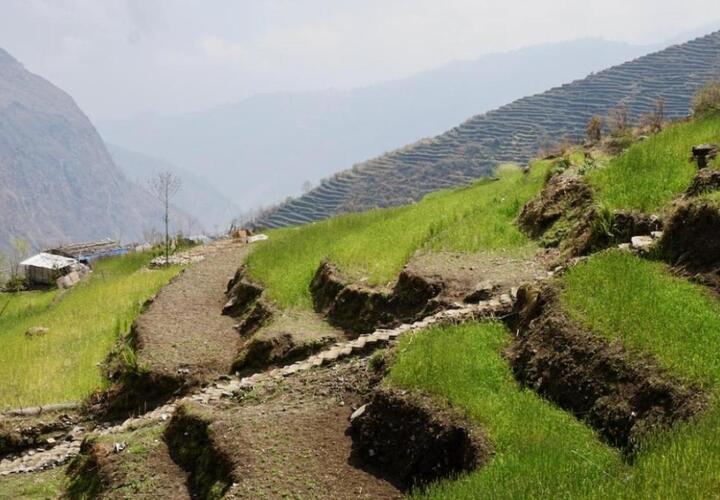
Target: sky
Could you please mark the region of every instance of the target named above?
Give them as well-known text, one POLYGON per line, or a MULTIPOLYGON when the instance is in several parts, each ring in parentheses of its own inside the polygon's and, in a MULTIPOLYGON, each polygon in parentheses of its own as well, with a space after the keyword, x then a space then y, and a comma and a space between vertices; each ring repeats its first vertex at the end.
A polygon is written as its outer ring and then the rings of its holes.
POLYGON ((356 87, 407 76, 451 62, 542 43, 592 37, 638 44, 656 44, 720 19, 720 2, 714 0, 606 0, 589 2, 576 0, 48 0, 0 0, 0 45, 32 70, 69 92, 94 121, 112 120, 145 113, 174 114, 213 107, 258 93, 356 87))

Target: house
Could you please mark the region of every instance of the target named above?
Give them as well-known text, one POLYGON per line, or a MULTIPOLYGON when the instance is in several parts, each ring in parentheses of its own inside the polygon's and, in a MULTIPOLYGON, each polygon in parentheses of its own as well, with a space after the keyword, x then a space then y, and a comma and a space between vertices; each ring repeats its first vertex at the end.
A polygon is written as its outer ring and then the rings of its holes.
POLYGON ((25 274, 30 283, 38 285, 54 285, 59 278, 73 271, 79 264, 77 260, 72 258, 43 252, 27 259, 19 264, 24 268, 25 274))

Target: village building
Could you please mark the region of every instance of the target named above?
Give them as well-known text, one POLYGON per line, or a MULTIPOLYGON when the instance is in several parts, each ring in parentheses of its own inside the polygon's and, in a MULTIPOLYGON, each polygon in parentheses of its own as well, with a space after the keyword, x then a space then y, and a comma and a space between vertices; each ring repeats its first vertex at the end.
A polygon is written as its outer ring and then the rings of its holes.
POLYGON ((77 260, 72 258, 43 252, 38 254, 23 261, 20 264, 24 269, 26 277, 31 284, 40 285, 54 285, 58 279, 72 272, 79 264, 77 260))
POLYGON ((126 246, 121 245, 117 240, 105 239, 99 241, 74 244, 61 246, 48 250, 47 253, 66 257, 74 259, 81 263, 88 264, 98 259, 108 257, 122 255, 134 249, 134 245, 126 246))

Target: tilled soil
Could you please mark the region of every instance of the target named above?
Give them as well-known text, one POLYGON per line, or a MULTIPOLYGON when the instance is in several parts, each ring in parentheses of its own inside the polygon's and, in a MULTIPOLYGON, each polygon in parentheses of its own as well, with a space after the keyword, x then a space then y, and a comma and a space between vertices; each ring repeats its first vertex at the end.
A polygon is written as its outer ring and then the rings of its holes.
POLYGON ((225 402, 214 407, 198 407, 205 420, 210 420, 211 441, 219 456, 228 457, 232 465, 234 483, 227 492, 227 498, 277 498, 285 496, 293 498, 398 498, 402 496, 397 487, 360 466, 353 454, 352 439, 348 436, 349 416, 369 389, 373 380, 366 367, 366 360, 351 360, 331 367, 313 370, 279 381, 272 381, 244 395, 240 402, 225 402))
POLYGON ((187 386, 197 385, 229 372, 238 350, 240 339, 238 333, 233 328, 235 320, 221 314, 226 286, 245 257, 248 247, 234 240, 226 240, 198 249, 206 256, 203 261, 187 269, 160 292, 144 314, 139 317, 134 327, 137 342, 139 363, 148 369, 151 374, 164 378, 177 379, 187 386))

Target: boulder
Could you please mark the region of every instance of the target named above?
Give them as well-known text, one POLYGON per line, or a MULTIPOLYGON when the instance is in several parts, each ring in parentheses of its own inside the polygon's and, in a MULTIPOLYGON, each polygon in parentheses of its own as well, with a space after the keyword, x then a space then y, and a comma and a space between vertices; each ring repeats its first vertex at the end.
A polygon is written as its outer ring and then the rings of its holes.
POLYGON ((717 157, 719 146, 715 144, 700 144, 692 147, 692 157, 696 162, 699 169, 703 169, 707 167, 709 163, 709 161, 717 157))

